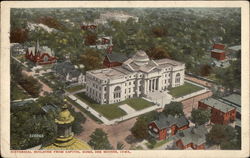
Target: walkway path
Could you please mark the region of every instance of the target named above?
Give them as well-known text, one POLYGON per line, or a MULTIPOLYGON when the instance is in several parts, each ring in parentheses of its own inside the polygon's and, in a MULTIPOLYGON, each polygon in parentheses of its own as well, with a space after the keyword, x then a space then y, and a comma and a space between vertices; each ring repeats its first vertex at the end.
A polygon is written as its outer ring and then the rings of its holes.
POLYGON ((126 112, 127 114, 135 112, 135 110, 128 105, 126 104, 122 104, 124 105, 120 105, 119 108, 120 108, 126 112))

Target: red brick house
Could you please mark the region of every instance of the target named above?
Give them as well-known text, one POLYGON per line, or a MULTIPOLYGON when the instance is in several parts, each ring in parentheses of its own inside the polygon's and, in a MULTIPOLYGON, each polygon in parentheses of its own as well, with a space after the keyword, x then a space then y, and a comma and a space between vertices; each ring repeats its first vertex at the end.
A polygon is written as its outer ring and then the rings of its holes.
POLYGON ((225 49, 225 45, 221 44, 215 44, 214 43, 213 48, 211 51, 211 57, 221 61, 222 59, 223 61, 226 57, 225 49))
POLYGON ((103 65, 106 67, 111 67, 123 65, 121 64, 128 59, 127 58, 125 55, 116 53, 111 53, 113 54, 106 54, 105 59, 104 57, 103 65))
POLYGON ((85 24, 85 23, 81 25, 81 29, 84 30, 93 30, 97 28, 97 25, 95 24, 85 24))
POLYGON ((209 98, 199 101, 198 109, 209 109, 211 112, 211 123, 218 124, 227 124, 232 122, 235 121, 236 117, 236 108, 225 103, 219 100, 213 98, 209 98))
POLYGON ((158 119, 149 123, 148 128, 148 133, 155 138, 159 140, 163 140, 171 136, 175 135, 178 130, 183 130, 189 128, 189 121, 184 117, 186 116, 175 117, 171 115, 168 115, 167 118, 164 114, 160 114, 162 115, 159 115, 158 119))
POLYGON ((191 127, 183 130, 179 130, 175 136, 174 135, 174 140, 175 144, 174 145, 178 148, 183 150, 187 149, 200 150, 205 149, 206 138, 206 134, 208 133, 206 128, 203 124, 202 126, 195 127, 191 127))
POLYGON ((39 65, 51 64, 56 62, 57 58, 54 56, 54 52, 49 47, 45 46, 41 46, 40 48, 39 43, 38 40, 35 47, 29 47, 26 51, 25 57, 30 60, 39 65))
POLYGON ((225 45, 223 44, 218 43, 213 45, 213 49, 217 49, 224 50, 225 49, 225 45))

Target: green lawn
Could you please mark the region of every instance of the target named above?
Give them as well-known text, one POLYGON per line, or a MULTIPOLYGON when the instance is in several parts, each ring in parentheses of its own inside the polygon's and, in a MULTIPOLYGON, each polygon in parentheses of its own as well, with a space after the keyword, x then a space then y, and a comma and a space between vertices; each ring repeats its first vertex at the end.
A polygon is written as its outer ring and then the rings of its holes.
POLYGON ((76 86, 70 87, 66 89, 68 92, 75 92, 80 90, 86 87, 84 86, 86 85, 78 85, 76 86))
POLYGON ((173 88, 171 88, 169 89, 169 93, 174 97, 176 98, 181 97, 194 92, 198 91, 203 89, 203 88, 192 84, 187 82, 185 82, 184 85, 173 88))
POLYGON ((151 106, 154 105, 154 104, 146 100, 139 98, 131 98, 126 100, 120 103, 123 104, 127 104, 133 108, 133 109, 137 110, 141 110, 143 109, 151 106))
POLYGON ((127 104, 136 110, 138 110, 146 108, 152 106, 153 104, 143 99, 139 98, 131 98, 121 102, 112 104, 103 104, 101 105, 97 103, 83 93, 79 93, 75 95, 81 100, 90 106, 105 117, 110 120, 126 115, 126 112, 124 111, 120 108, 118 106, 123 104, 127 104))

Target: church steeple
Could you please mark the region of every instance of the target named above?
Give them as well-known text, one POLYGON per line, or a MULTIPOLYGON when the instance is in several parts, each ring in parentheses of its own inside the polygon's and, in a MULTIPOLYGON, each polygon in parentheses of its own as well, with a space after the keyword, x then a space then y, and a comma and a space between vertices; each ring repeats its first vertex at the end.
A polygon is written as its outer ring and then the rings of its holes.
POLYGON ((39 39, 37 39, 35 49, 35 54, 38 54, 39 52, 40 47, 39 49, 40 46, 39 43, 39 39))

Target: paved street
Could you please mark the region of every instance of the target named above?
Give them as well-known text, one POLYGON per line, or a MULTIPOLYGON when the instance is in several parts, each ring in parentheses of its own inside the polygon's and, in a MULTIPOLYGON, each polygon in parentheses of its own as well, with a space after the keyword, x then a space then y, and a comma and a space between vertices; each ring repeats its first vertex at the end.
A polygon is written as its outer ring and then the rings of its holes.
POLYGON ((108 138, 110 142, 113 147, 116 147, 117 143, 120 142, 124 144, 125 146, 124 150, 125 149, 129 149, 131 145, 126 142, 125 139, 128 135, 131 135, 130 129, 131 129, 136 121, 136 118, 133 118, 125 121, 118 124, 113 125, 109 125, 99 124, 95 121, 90 118, 84 113, 77 108, 72 105, 75 109, 77 111, 82 113, 86 118, 86 120, 84 124, 81 124, 84 130, 81 134, 75 136, 78 138, 87 142, 91 139, 90 138, 89 136, 93 133, 96 128, 100 128, 104 130, 108 135, 108 138))

